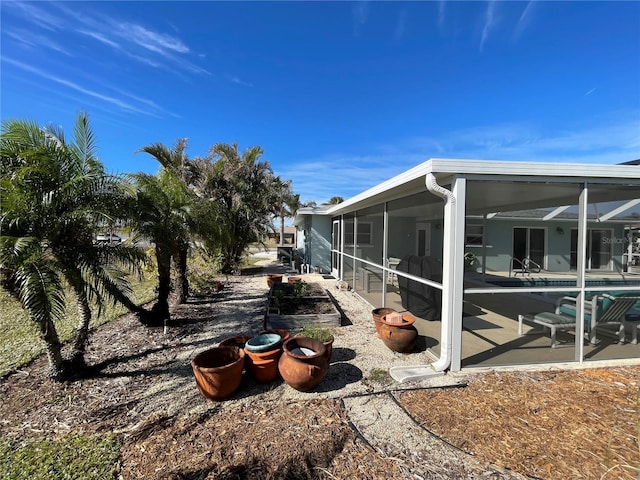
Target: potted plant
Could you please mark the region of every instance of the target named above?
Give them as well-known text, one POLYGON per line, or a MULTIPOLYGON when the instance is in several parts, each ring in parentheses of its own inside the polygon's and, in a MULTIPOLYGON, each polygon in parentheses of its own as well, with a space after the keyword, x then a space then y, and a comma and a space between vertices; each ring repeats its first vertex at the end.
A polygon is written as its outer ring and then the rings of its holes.
POLYGON ((332 347, 334 340, 334 336, 332 330, 328 328, 308 324, 303 327, 296 336, 310 338, 319 341, 323 343, 326 349, 326 356, 328 362, 331 356, 332 351, 332 347))

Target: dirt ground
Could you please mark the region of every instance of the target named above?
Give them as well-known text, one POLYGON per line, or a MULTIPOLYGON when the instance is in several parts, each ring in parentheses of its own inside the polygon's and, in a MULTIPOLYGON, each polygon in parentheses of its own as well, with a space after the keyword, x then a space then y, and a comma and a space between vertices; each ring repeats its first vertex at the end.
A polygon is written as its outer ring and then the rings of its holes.
MULTIPOLYGON (((174 312, 170 336, 165 337, 141 325, 129 314, 97 329, 92 335, 91 349, 87 357, 93 368, 91 377, 61 384, 46 379, 46 360, 42 358, 0 380, 0 436, 10 439, 53 438, 73 432, 94 433, 116 432, 123 440, 123 447, 116 470, 115 479, 195 479, 286 478, 351 479, 428 478, 417 474, 425 458, 397 458, 386 454, 351 422, 341 398, 290 399, 271 395, 286 384, 258 385, 245 373, 241 394, 221 403, 204 400, 196 392, 195 382, 186 381, 189 391, 177 387, 176 379, 192 379, 189 363, 176 361, 187 347, 187 340, 203 330, 209 318, 212 299, 194 299, 174 312)), ((589 479, 638 478, 640 466, 640 365, 610 368, 546 372, 478 373, 469 376, 465 387, 424 389, 397 392, 389 384, 389 393, 420 426, 460 450, 461 458, 482 462, 493 472, 496 465, 505 471, 504 479, 520 475, 536 478, 589 479)), ((436 478, 500 478, 494 473, 489 477, 468 475, 462 465, 451 464, 447 473, 436 478)), ((247 315, 255 321, 262 316, 257 306, 247 315)), ((224 295, 215 300, 220 310, 225 303, 224 295)), ((256 298, 256 305, 263 306, 263 299, 256 298)), ((229 309, 236 308, 228 296, 229 309)))

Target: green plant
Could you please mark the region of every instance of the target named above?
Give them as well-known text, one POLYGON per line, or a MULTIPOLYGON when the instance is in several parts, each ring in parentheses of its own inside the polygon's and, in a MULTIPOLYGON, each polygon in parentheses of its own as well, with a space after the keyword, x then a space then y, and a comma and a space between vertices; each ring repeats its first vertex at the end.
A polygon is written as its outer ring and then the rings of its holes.
POLYGON ((299 333, 299 335, 317 340, 323 342, 329 341, 334 338, 333 333, 331 329, 325 327, 321 327, 313 325, 305 325, 299 333))
POLYGON ((296 298, 298 300, 306 294, 308 290, 308 285, 304 281, 301 281, 293 283, 293 291, 294 295, 296 298))
POLYGON ((280 309, 283 306, 285 294, 283 290, 276 290, 273 297, 275 305, 280 309))

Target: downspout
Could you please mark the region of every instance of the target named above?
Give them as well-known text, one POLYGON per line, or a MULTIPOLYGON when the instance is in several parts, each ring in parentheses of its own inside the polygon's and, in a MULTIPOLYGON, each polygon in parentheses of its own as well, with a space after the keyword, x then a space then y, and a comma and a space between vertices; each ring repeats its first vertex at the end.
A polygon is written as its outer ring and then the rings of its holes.
POLYGON ((453 275, 455 266, 454 257, 451 252, 453 243, 453 238, 449 238, 452 232, 455 225, 455 208, 456 199, 454 194, 450 191, 438 184, 436 178, 432 173, 427 173, 425 180, 425 184, 428 191, 433 194, 441 198, 445 201, 443 232, 443 278, 441 322, 441 350, 439 359, 430 366, 437 372, 443 372, 450 366, 452 353, 452 322, 453 324, 452 312, 454 311, 452 303, 454 297, 452 292, 453 280, 453 275))

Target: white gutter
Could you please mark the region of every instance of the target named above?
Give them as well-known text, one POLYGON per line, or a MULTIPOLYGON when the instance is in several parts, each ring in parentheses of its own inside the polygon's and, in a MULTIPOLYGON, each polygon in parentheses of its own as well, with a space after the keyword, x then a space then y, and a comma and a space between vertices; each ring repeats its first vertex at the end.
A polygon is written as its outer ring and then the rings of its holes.
POLYGON ((441 328, 441 350, 439 359, 430 366, 437 372, 443 372, 451 365, 453 321, 452 315, 454 310, 452 304, 454 296, 452 291, 453 283, 453 276, 455 268, 454 262, 455 258, 452 252, 453 241, 452 234, 455 234, 454 230, 455 226, 455 207, 456 199, 453 193, 445 188, 439 185, 436 178, 432 173, 428 173, 425 178, 425 184, 428 191, 433 194, 445 200, 445 206, 443 232, 443 262, 441 328))
POLYGON ((435 177, 432 173, 427 173, 425 177, 425 185, 429 192, 445 200, 443 235, 443 263, 441 329, 441 350, 439 358, 433 364, 410 366, 399 366, 391 367, 389 371, 392 378, 401 383, 420 380, 443 374, 452 364, 453 340, 452 336, 455 311, 454 305, 455 281, 455 246, 453 241, 455 237, 456 197, 453 193, 438 184, 435 177))

